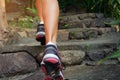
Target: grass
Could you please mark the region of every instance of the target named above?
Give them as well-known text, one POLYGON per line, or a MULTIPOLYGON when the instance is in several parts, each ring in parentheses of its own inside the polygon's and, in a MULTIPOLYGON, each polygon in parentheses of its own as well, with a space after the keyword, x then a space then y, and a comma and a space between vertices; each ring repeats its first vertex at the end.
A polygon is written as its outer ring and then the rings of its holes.
POLYGON ((107 60, 109 59, 116 58, 120 57, 120 50, 119 50, 115 52, 111 54, 110 54, 106 57, 102 59, 98 62, 98 66, 99 65, 103 63, 107 60))

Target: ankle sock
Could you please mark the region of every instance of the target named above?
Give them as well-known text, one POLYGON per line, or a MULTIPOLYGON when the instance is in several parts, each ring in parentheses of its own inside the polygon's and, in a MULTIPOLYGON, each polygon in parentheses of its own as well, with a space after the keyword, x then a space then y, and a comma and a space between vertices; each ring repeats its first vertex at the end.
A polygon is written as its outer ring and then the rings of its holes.
POLYGON ((57 49, 57 45, 52 42, 48 42, 46 45, 46 46, 51 45, 55 46, 57 49))
POLYGON ((40 21, 40 24, 44 24, 44 21, 40 21))

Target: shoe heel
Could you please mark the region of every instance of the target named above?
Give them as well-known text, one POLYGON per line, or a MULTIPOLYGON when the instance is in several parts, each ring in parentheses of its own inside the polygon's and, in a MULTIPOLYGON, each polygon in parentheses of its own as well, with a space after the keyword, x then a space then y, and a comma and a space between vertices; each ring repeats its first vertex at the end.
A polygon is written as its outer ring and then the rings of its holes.
POLYGON ((46 42, 45 37, 46 36, 38 36, 40 35, 36 36, 36 40, 39 42, 41 42, 41 45, 45 45, 46 44, 45 40, 46 42))
POLYGON ((42 37, 41 42, 40 40, 41 44, 41 45, 45 45, 46 44, 46 40, 45 37, 46 36, 42 37))
POLYGON ((62 76, 58 76, 60 77, 55 78, 55 80, 64 80, 62 76))
POLYGON ((53 58, 48 58, 44 60, 45 63, 58 64, 59 62, 57 59, 53 58))

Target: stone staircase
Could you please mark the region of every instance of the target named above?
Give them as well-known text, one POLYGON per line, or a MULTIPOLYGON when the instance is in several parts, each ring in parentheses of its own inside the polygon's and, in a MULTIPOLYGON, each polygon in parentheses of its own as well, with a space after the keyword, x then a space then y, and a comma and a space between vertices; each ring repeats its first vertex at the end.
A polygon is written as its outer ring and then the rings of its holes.
MULTIPOLYGON (((108 60, 103 63, 105 65, 98 65, 97 62, 101 59, 114 52, 120 49, 120 34, 119 32, 115 32, 115 29, 111 27, 92 27, 90 28, 86 27, 78 28, 73 28, 73 26, 71 23, 72 27, 69 29, 60 29, 58 33, 58 40, 57 38, 58 43, 58 47, 61 53, 61 56, 63 61, 66 65, 67 67, 65 71, 64 70, 65 76, 65 78, 69 78, 66 80, 118 80, 120 79, 120 75, 119 71, 120 69, 119 62, 120 62, 117 58, 108 60)), ((39 65, 38 61, 39 61, 44 50, 44 46, 41 46, 40 43, 35 40, 35 29, 31 29, 33 30, 28 30, 16 33, 16 34, 13 39, 12 39, 2 48, 0 48, 0 80, 43 80, 43 75, 39 67, 39 65)), ((103 17, 103 15, 98 15, 98 14, 95 16, 99 17, 103 17)), ((68 17, 67 15, 63 20, 68 20, 66 17, 68 17)), ((91 15, 92 16, 94 16, 94 20, 96 17, 93 15, 91 15)), ((89 13, 89 16, 87 15, 90 19, 90 15, 89 13)), ((70 21, 72 17, 69 17, 70 21)), ((80 15, 79 16, 77 15, 78 19, 80 15)), ((73 19, 77 18, 73 17, 73 19)), ((86 19, 85 15, 84 18, 86 19)))

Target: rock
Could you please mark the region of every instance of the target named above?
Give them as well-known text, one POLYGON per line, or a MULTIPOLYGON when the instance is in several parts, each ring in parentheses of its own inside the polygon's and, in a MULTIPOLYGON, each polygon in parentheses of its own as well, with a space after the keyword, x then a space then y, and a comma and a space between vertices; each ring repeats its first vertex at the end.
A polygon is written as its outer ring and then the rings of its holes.
POLYGON ((96 18, 96 14, 94 13, 83 13, 85 14, 81 14, 75 15, 80 19, 78 20, 88 19, 92 19, 96 18))
POLYGON ((69 32, 69 37, 70 41, 72 39, 86 39, 87 38, 83 33, 83 32, 78 31, 80 32, 77 31, 75 32, 69 32))
MULTIPOLYGON (((117 36, 120 36, 120 33, 111 33, 106 35, 96 38, 98 39, 84 40, 70 40, 66 41, 58 42, 58 47, 60 51, 63 50, 61 51, 68 50, 81 50, 85 51, 96 50, 101 49, 112 48, 116 48, 120 43, 120 37, 117 36)), ((18 43, 11 45, 7 45, 3 48, 0 48, 0 53, 2 52, 9 51, 24 50, 28 51, 29 52, 33 55, 36 56, 41 52, 43 52, 45 48, 43 47, 45 46, 41 46, 39 42, 38 42, 33 38, 23 38, 25 39, 20 39, 22 40, 18 43)))
POLYGON ((97 18, 93 19, 85 19, 80 21, 80 23, 84 23, 88 28, 93 27, 98 27, 96 28, 101 27, 105 27, 105 25, 106 27, 105 22, 109 22, 113 20, 114 19, 106 18, 102 18, 100 19, 97 18))
POLYGON ((28 37, 27 36, 26 31, 22 29, 18 28, 14 27, 16 28, 10 28, 12 27, 9 28, 8 26, 8 31, 10 32, 5 33, 5 39, 6 39, 5 43, 6 45, 10 45, 18 42, 20 39, 28 37))
POLYGON ((21 80, 43 80, 44 78, 43 72, 39 69, 40 70, 36 70, 32 75, 27 77, 21 80))
MULTIPOLYGON (((93 66, 97 66, 98 65, 98 61, 92 61, 84 60, 82 63, 82 65, 93 66)), ((114 64, 118 64, 118 61, 116 60, 107 60, 102 63, 104 65, 114 64)))
POLYGON ((102 63, 105 65, 114 64, 118 64, 118 61, 116 60, 107 60, 102 63))
POLYGON ((79 14, 81 15, 77 15, 80 21, 81 20, 89 18, 88 14, 79 14))
POLYGON ((98 31, 96 30, 91 30, 93 29, 90 30, 86 30, 88 31, 84 32, 85 35, 88 39, 93 38, 97 38, 98 36, 98 31))
POLYGON ((12 37, 10 40, 9 39, 7 45, 12 44, 18 43, 20 39, 21 41, 22 37, 16 32, 12 37))
POLYGON ((17 32, 20 37, 23 38, 27 38, 28 36, 26 32, 27 31, 23 31, 21 32, 17 32))
POLYGON ((26 29, 26 34, 27 32, 28 37, 35 38, 36 34, 36 29, 26 29))
POLYGON ((116 51, 112 49, 115 49, 113 48, 106 48, 108 49, 104 49, 98 50, 88 51, 87 54, 91 60, 96 61, 97 61, 109 55, 110 54, 114 53, 116 51))
POLYGON ((37 64, 34 58, 27 53, 25 52, 17 52, 15 53, 11 53, 7 54, 9 53, 0 54, 0 77, 11 76, 17 74, 23 74, 35 71, 37 68, 37 64))
POLYGON ((101 59, 104 58, 104 52, 102 51, 89 51, 91 52, 87 52, 87 54, 91 60, 92 60, 96 61, 101 59))
POLYGON ((60 21, 59 25, 60 29, 61 27, 64 28, 65 26, 65 25, 69 24, 69 28, 79 28, 88 27, 86 28, 95 27, 106 27, 105 21, 106 22, 108 22, 106 23, 113 21, 113 19, 108 18, 104 18, 103 14, 95 14, 90 13, 86 14, 81 14, 68 16, 64 16, 60 19, 59 23, 60 21))
POLYGON ((61 51, 61 58, 64 64, 65 63, 67 65, 71 65, 80 64, 84 58, 85 56, 85 52, 84 52, 80 50, 67 50, 65 51, 61 51))
POLYGON ((84 66, 86 65, 87 66, 96 66, 97 64, 97 62, 95 61, 85 60, 80 64, 84 66))
MULTIPOLYGON (((13 33, 11 34, 12 36, 10 40, 9 38, 9 42, 8 40, 7 44, 11 44, 18 43, 23 39, 27 39, 31 38, 35 39, 36 33, 36 29, 25 29, 25 30, 17 32, 16 31, 13 35, 13 33)), ((62 30, 59 30, 58 32, 58 36, 57 41, 67 41, 68 39, 68 34, 69 34, 68 30, 64 30, 66 29, 62 30)), ((27 42, 27 41, 28 40, 24 41, 27 42)), ((35 40, 34 40, 35 42, 37 41, 35 40)))
MULTIPOLYGON (((86 26, 86 25, 83 25, 84 23, 83 24, 83 20, 86 20, 86 19, 89 20, 87 19, 91 20, 97 17, 95 15, 94 13, 87 13, 85 14, 80 14, 76 15, 64 16, 61 17, 59 23, 60 21, 59 26, 59 28, 64 28, 65 26, 65 25, 69 24, 69 28, 78 28, 78 27, 82 28, 86 26)), ((88 26, 90 22, 88 21, 84 21, 85 23, 85 24, 87 23, 88 23, 87 26, 88 26)))
POLYGON ((118 57, 118 61, 120 62, 120 57, 118 57))
POLYGON ((98 28, 98 34, 100 35, 112 32, 115 32, 111 30, 113 29, 111 28, 98 28))
POLYGON ((68 30, 59 30, 58 32, 58 36, 57 41, 67 41, 68 40, 69 32, 68 30))
POLYGON ((97 13, 95 14, 97 18, 104 18, 104 14, 100 13, 97 13))
POLYGON ((84 29, 80 30, 74 30, 69 32, 69 39, 71 40, 72 39, 76 39, 80 40, 83 39, 87 40, 93 38, 97 38, 100 34, 99 35, 98 30, 92 29, 84 29))
POLYGON ((62 16, 60 19, 60 21, 64 22, 65 21, 79 21, 79 20, 78 16, 80 15, 71 15, 67 16, 62 16))
POLYGON ((104 51, 104 56, 106 56, 115 52, 117 50, 113 50, 116 48, 110 48, 102 50, 104 51))
POLYGON ((88 13, 88 18, 89 18, 93 19, 96 18, 96 14, 94 13, 88 13))
POLYGON ((0 48, 4 47, 4 45, 2 41, 0 41, 0 48))
POLYGON ((67 78, 69 80, 120 80, 120 76, 119 78, 120 72, 120 65, 107 65, 93 66, 84 66, 76 65, 78 66, 74 66, 66 68, 65 72, 64 70, 65 78, 67 78))
POLYGON ((36 70, 36 71, 29 73, 18 75, 16 75, 8 77, 0 78, 0 80, 43 80, 44 77, 42 71, 39 69, 36 70))

